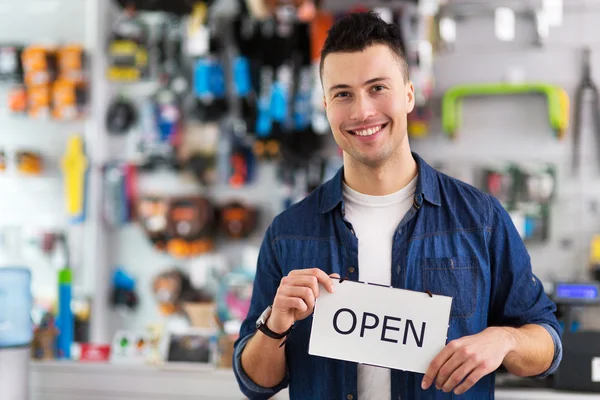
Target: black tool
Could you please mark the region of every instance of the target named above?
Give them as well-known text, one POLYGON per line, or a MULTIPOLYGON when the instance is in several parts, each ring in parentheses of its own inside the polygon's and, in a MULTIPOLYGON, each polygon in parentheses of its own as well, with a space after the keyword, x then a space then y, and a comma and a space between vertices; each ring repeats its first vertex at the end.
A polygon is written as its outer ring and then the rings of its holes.
POLYGON ((591 77, 590 58, 590 48, 583 48, 582 65, 582 76, 576 91, 575 104, 575 117, 573 135, 573 147, 572 170, 573 174, 579 173, 581 161, 580 158, 581 122, 584 97, 587 91, 591 93, 591 99, 594 124, 594 128, 596 139, 596 144, 598 148, 598 154, 600 157, 600 120, 599 97, 597 88, 591 77))

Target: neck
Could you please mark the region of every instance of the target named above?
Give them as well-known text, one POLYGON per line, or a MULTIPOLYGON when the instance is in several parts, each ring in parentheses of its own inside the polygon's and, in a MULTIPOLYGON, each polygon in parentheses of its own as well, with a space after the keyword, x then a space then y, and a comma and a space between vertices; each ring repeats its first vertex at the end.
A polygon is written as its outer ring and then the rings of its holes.
POLYGON ((380 166, 375 167, 362 164, 344 152, 343 158, 344 162, 344 181, 352 189, 364 194, 376 196, 381 196, 394 193, 402 189, 410 183, 418 173, 418 168, 416 162, 412 156, 410 149, 407 142, 400 148, 397 154, 392 157, 380 166))

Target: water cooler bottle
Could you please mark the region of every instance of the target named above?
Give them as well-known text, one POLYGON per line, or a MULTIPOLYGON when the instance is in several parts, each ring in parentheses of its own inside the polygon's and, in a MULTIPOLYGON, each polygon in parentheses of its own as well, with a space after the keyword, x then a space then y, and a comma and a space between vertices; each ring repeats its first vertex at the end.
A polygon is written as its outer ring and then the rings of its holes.
POLYGON ((32 306, 32 298, 30 289, 31 277, 30 270, 23 268, 0 268, 0 400, 28 400, 30 349, 33 334, 30 313, 32 306))

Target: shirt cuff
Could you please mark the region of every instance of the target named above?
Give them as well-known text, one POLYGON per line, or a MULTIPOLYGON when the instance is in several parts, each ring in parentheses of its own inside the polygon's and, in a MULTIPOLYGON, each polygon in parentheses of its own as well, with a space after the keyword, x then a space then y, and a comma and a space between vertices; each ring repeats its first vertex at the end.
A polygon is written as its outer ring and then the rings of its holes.
POLYGON ((554 355, 553 360, 550 367, 544 372, 540 374, 533 377, 534 378, 544 378, 554 373, 557 369, 562 359, 563 352, 561 339, 557 331, 551 325, 544 323, 539 323, 538 325, 546 329, 551 336, 554 344, 554 355))
POLYGON ((245 372, 242 367, 241 356, 244 349, 247 343, 254 335, 252 334, 241 339, 235 349, 233 357, 233 369, 239 385, 244 395, 251 399, 269 399, 283 389, 288 386, 289 375, 287 370, 283 381, 276 386, 271 388, 263 387, 255 383, 245 372))

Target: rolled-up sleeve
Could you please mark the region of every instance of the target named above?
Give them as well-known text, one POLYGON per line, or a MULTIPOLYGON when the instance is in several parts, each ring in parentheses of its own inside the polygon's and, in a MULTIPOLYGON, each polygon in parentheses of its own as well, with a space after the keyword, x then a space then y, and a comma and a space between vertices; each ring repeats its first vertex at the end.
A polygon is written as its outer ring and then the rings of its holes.
POLYGON ((562 358, 562 329, 555 315, 556 307, 555 303, 546 295, 542 282, 533 274, 530 256, 508 213, 495 198, 490 197, 490 212, 489 225, 491 229, 490 242, 490 263, 492 278, 491 297, 488 324, 492 326, 507 326, 518 327, 528 324, 537 324, 545 328, 549 333, 554 343, 554 355, 552 364, 546 371, 536 377, 544 377, 554 372, 558 367, 562 358))
POLYGON ((241 361, 242 353, 246 345, 256 332, 255 322, 266 307, 272 304, 282 277, 282 271, 277 260, 276 254, 273 248, 274 238, 271 225, 267 230, 259 254, 250 307, 247 316, 242 324, 239 337, 234 344, 233 365, 233 370, 242 393, 250 399, 269 399, 288 385, 288 376, 287 371, 284 380, 275 387, 269 388, 260 386, 253 382, 243 369, 241 361))

